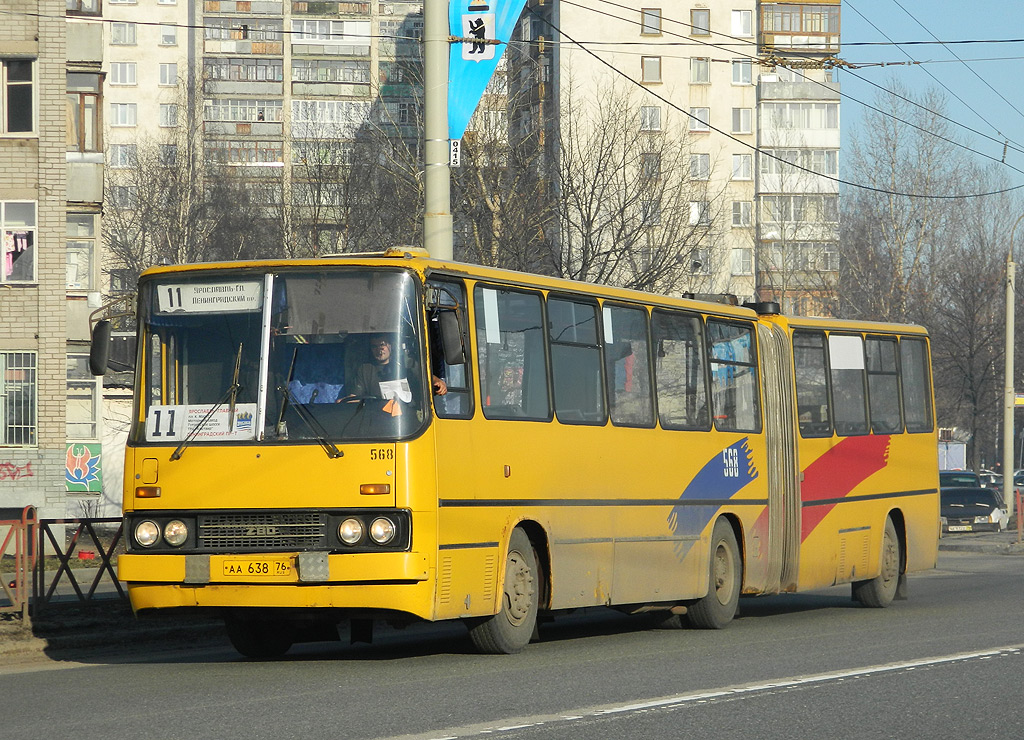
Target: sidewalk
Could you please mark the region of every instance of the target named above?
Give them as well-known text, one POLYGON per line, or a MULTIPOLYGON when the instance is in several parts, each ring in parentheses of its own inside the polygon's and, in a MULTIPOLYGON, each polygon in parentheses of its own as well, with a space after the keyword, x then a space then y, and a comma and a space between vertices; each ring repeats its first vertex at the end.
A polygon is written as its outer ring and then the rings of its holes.
POLYGON ((1024 544, 1018 543, 1018 535, 1016 529, 999 532, 953 533, 943 534, 939 541, 939 551, 972 552, 990 554, 1015 555, 1024 555, 1024 544))

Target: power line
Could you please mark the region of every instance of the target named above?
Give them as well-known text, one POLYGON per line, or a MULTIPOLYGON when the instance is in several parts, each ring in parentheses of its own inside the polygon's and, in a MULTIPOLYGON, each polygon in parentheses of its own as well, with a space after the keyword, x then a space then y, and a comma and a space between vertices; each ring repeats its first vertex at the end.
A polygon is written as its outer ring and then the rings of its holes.
MULTIPOLYGON (((988 192, 980 193, 945 195, 910 193, 889 190, 859 183, 820 173, 789 161, 757 146, 744 141, 704 121, 700 121, 708 128, 746 148, 776 160, 793 168, 840 184, 886 195, 913 198, 947 200, 986 197, 1024 189, 1024 184, 988 192)), ((529 12, 546 24, 554 31, 578 46, 601 64, 657 99, 691 119, 700 120, 695 116, 624 73, 612 64, 578 42, 547 19, 538 14, 530 7, 529 12)))

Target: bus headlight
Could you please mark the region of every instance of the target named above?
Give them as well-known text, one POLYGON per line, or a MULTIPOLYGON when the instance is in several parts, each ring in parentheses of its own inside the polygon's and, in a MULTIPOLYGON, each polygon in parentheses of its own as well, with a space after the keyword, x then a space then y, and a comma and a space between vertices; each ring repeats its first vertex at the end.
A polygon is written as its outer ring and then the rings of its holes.
POLYGON ((188 535, 188 527, 182 520, 172 520, 165 525, 163 532, 164 540, 170 545, 177 548, 186 542, 188 535))
POLYGON ((385 517, 379 517, 372 522, 370 526, 369 533, 374 542, 381 545, 387 544, 395 537, 396 531, 395 524, 389 519, 385 517))
POLYGON ((363 524, 359 519, 353 518, 348 518, 341 523, 338 531, 340 540, 346 544, 353 545, 361 540, 363 535, 363 524))
POLYGON ((134 536, 136 543, 145 548, 151 547, 158 542, 160 535, 160 529, 156 522, 149 520, 145 520, 136 525, 134 536))

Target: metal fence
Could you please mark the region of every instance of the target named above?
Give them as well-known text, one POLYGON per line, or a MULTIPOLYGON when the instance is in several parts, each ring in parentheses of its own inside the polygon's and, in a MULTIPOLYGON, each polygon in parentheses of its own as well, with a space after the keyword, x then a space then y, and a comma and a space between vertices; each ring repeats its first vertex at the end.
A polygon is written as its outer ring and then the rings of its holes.
POLYGON ((126 599, 126 592, 117 577, 114 561, 122 538, 123 524, 120 518, 95 518, 37 519, 35 507, 29 506, 22 509, 0 509, 0 561, 3 565, 2 590, 0 594, 0 613, 16 613, 26 620, 57 604, 82 603, 126 599))

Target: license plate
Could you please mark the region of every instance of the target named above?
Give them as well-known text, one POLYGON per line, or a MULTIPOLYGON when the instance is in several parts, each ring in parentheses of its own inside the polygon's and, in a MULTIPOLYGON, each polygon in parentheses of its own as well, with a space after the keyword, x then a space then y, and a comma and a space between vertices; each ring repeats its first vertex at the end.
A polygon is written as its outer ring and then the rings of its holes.
POLYGON ((249 579, 284 578, 291 577, 294 573, 294 566, 291 558, 250 559, 227 559, 222 562, 222 576, 229 578, 249 579))
POLYGON ((947 528, 949 532, 968 532, 972 531, 971 525, 951 525, 947 528))

